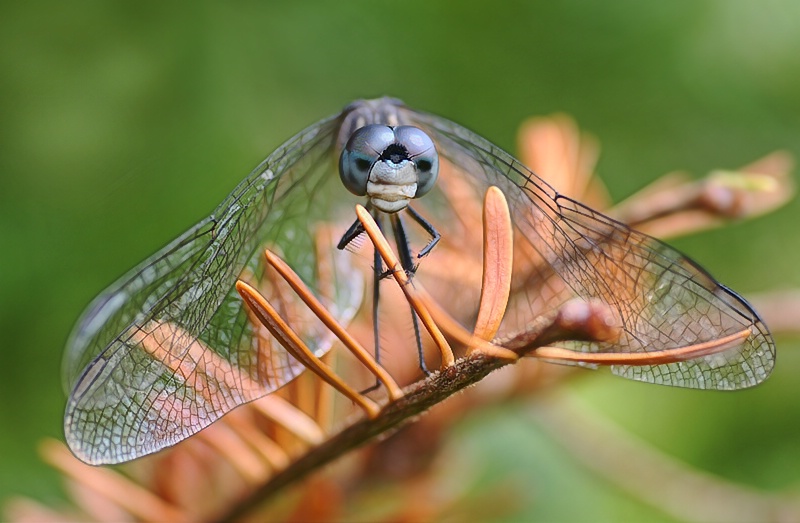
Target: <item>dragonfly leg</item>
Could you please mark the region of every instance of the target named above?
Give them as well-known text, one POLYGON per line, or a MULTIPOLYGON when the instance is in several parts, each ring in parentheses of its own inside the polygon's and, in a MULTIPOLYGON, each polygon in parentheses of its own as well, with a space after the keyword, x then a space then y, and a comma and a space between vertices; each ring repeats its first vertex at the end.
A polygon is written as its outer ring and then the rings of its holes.
POLYGON ((380 352, 379 315, 380 283, 383 278, 381 271, 382 260, 377 249, 374 249, 373 291, 372 315, 373 319, 373 326, 374 348, 376 362, 380 363, 380 352))
POLYGON ((420 331, 419 326, 418 319, 413 307, 409 306, 410 309, 415 336, 417 346, 419 363, 420 368, 425 375, 428 376, 431 374, 425 363, 423 347, 422 347, 420 331))
POLYGON ((418 253, 417 257, 421 258, 427 255, 439 241, 441 237, 440 233, 436 230, 434 226, 409 205, 407 209, 412 218, 431 236, 431 239, 425 247, 418 253))
MULTIPOLYGON (((391 221, 400 259, 401 265, 408 276, 412 275, 416 270, 416 266, 413 261, 404 225, 402 220, 399 214, 392 214, 391 221)), ((415 336, 416 343, 418 351, 419 363, 420 368, 426 376, 430 374, 425 362, 418 320, 417 315, 412 306, 409 304, 415 336)))
POLYGON ((357 218, 354 222, 343 235, 337 245, 337 249, 342 250, 346 248, 353 240, 366 231, 360 221, 357 218))

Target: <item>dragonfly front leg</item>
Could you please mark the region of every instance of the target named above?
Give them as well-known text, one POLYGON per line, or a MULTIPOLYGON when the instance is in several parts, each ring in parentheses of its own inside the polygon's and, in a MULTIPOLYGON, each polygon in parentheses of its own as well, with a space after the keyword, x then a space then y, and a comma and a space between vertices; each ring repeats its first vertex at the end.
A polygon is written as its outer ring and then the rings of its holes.
POLYGON ((337 249, 342 250, 346 248, 349 244, 363 233, 366 231, 360 221, 356 219, 354 222, 343 235, 337 245, 337 249))
POLYGON ((425 247, 418 253, 417 257, 421 258, 427 255, 439 241, 441 237, 440 233, 436 230, 434 226, 409 205, 407 209, 412 218, 431 236, 431 239, 425 247))

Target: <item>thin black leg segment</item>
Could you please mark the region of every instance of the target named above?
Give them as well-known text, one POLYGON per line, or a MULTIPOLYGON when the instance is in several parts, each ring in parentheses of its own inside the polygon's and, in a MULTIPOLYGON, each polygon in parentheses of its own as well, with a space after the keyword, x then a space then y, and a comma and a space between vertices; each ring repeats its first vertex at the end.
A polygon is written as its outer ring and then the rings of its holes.
POLYGON ((374 265, 373 272, 373 297, 372 310, 373 326, 374 348, 375 358, 376 362, 380 363, 380 342, 378 314, 379 314, 380 284, 382 277, 382 260, 379 251, 374 247, 374 256, 373 261, 374 265))
POLYGON ((431 239, 425 247, 418 253, 417 257, 421 258, 428 254, 438 242, 441 237, 440 233, 436 230, 434 226, 410 206, 406 206, 410 215, 431 237, 431 239))

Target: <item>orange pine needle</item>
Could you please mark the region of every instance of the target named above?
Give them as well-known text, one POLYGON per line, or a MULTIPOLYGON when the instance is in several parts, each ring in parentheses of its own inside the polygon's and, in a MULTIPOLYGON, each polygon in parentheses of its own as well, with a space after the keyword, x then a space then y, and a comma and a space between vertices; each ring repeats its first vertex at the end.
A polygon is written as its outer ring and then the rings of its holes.
POLYGON ((134 516, 146 521, 189 521, 188 515, 176 507, 167 502, 113 470, 89 466, 75 459, 63 444, 50 440, 45 440, 40 446, 40 452, 45 461, 75 481, 96 492, 121 507, 134 516))
POLYGON ((484 202, 483 215, 484 260, 480 302, 476 323, 473 332, 475 336, 488 341, 492 340, 496 334, 504 317, 510 293, 513 261, 513 232, 508 204, 502 191, 493 185, 487 190, 484 202))
POLYGON ((606 365, 658 365, 685 361, 722 352, 736 346, 751 335, 752 331, 748 328, 734 334, 719 339, 674 349, 637 353, 583 353, 557 347, 540 347, 532 351, 531 356, 543 359, 606 365))
POLYGON ((317 445, 324 440, 325 434, 319 425, 305 413, 280 396, 270 395, 255 401, 250 404, 270 421, 279 425, 308 445, 317 445))
POLYGON ((369 418, 376 418, 380 410, 376 403, 355 391, 342 380, 310 350, 294 331, 286 324, 277 312, 261 294, 251 286, 241 280, 236 282, 236 288, 249 308, 253 311, 260 321, 284 347, 289 352, 305 366, 363 409, 369 418))
POLYGON ((270 251, 266 249, 265 254, 267 261, 284 279, 307 306, 362 364, 386 386, 390 398, 395 401, 403 396, 403 392, 394 380, 375 360, 336 320, 300 279, 294 271, 280 258, 270 251))

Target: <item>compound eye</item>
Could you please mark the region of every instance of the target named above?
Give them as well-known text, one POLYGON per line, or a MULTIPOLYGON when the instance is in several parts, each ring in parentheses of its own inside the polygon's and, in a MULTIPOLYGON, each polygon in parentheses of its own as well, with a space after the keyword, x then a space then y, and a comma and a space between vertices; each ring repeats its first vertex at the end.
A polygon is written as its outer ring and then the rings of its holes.
POLYGON ((438 177, 438 153, 432 140, 423 130, 412 126, 399 126, 394 129, 397 142, 405 146, 411 159, 417 167, 418 178, 415 198, 422 196, 432 189, 438 177))
POLYGON ((379 158, 384 150, 395 141, 394 131, 390 127, 383 125, 368 125, 357 130, 351 135, 341 153, 339 163, 339 172, 342 183, 351 192, 359 196, 366 195, 367 184, 372 167, 379 158))

